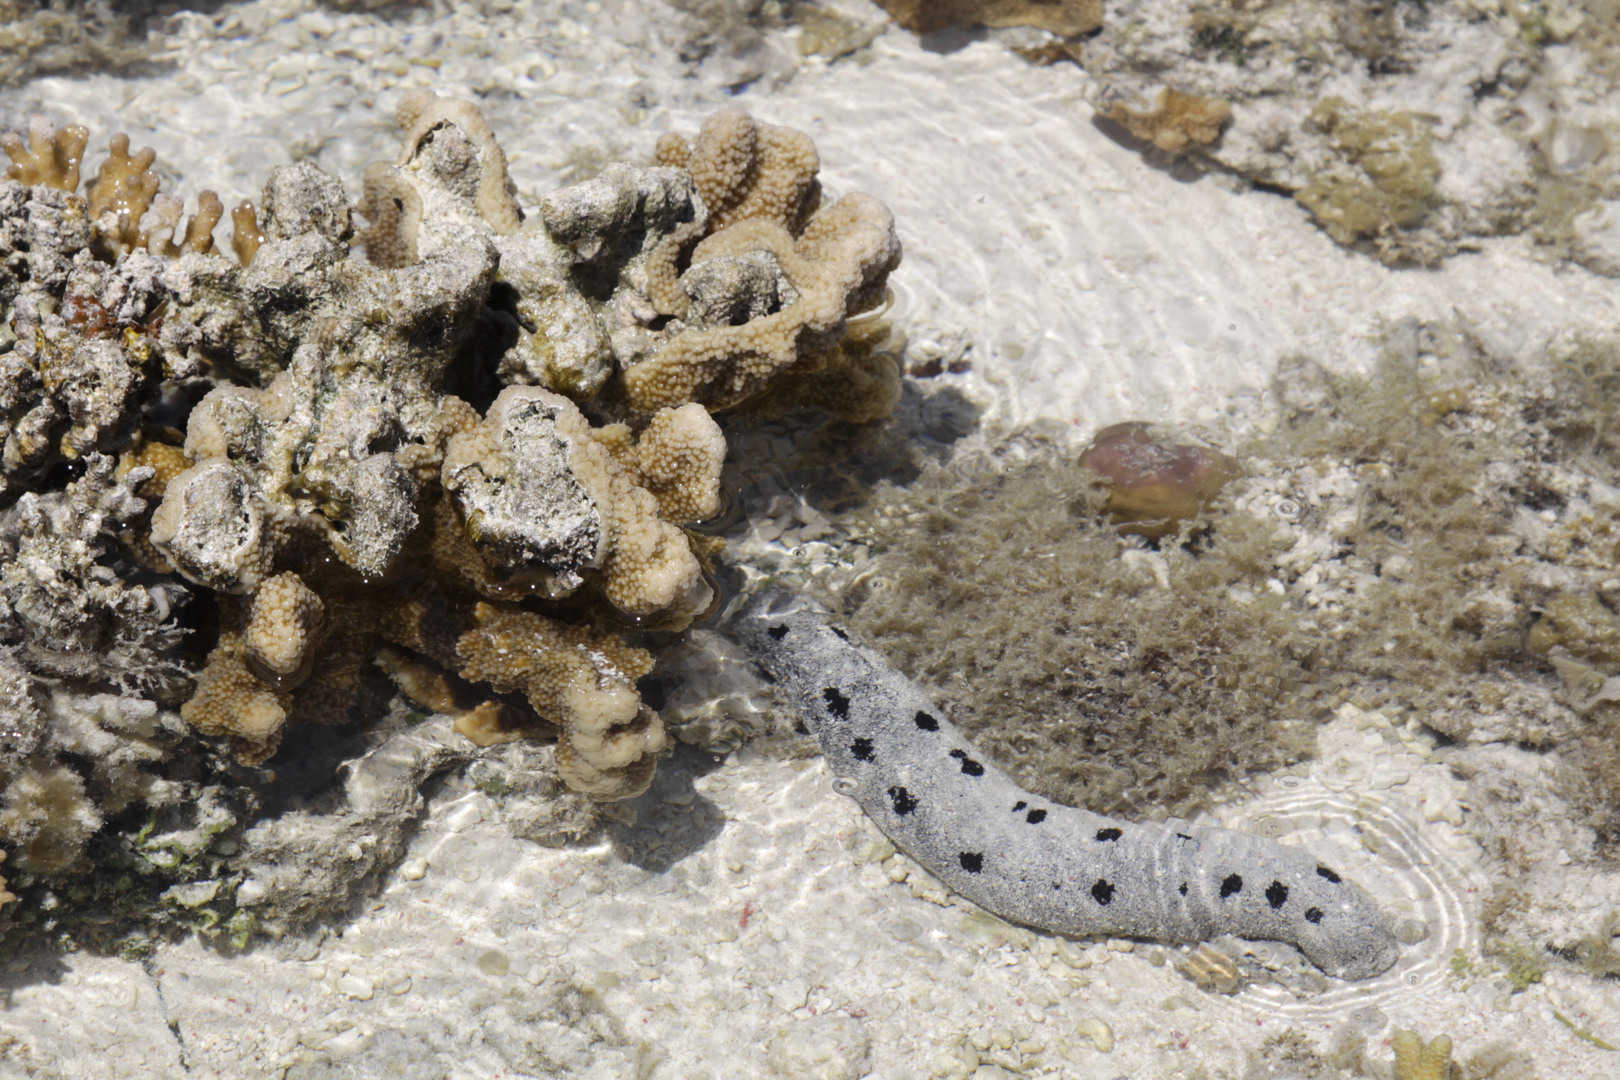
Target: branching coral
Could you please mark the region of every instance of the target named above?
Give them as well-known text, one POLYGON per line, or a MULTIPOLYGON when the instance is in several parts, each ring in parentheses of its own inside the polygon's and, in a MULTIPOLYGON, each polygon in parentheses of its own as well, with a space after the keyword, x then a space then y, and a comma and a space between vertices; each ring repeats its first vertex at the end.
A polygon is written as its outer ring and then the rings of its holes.
MULTIPOLYGON (((728 261, 736 268, 726 275, 738 285, 767 276, 776 278, 776 297, 767 314, 752 313, 738 324, 694 325, 669 339, 656 353, 626 368, 622 393, 631 409, 642 414, 695 399, 712 409, 730 408, 760 396, 778 376, 849 367, 849 358, 836 348, 846 333, 848 318, 877 306, 885 295, 887 275, 899 264, 901 252, 891 215, 879 200, 859 193, 848 194, 831 206, 816 211, 815 153, 802 136, 756 123, 740 112, 724 111, 710 120, 690 147, 675 135, 660 139, 659 161, 690 168, 708 205, 718 206, 707 237, 692 251, 689 293, 717 292, 726 300, 705 299, 706 314, 737 314, 736 286, 716 288, 706 264, 728 261)), ((897 371, 881 380, 877 396, 898 379, 897 371)))
POLYGON ((629 798, 645 789, 668 737, 636 688, 653 664, 624 628, 681 629, 714 605, 713 542, 682 527, 720 514, 726 441, 707 409, 768 393, 867 417, 893 407, 894 369, 871 335, 844 349, 847 317, 876 304, 899 251, 886 209, 862 195, 815 213, 816 150, 805 136, 730 114, 709 130, 695 168, 610 166, 594 180, 546 196, 526 223, 493 131, 475 106, 416 92, 400 103, 401 153, 367 171, 359 259, 349 197, 340 181, 308 163, 274 169, 258 199, 233 210, 233 262, 212 241, 225 205, 205 191, 192 218, 158 185, 154 154, 117 135, 95 173, 81 170, 88 133, 38 118, 0 144, 13 162, 0 186, 0 770, 0 832, 13 892, 28 898, 107 858, 127 870, 82 895, 111 896, 152 874, 149 900, 240 940, 254 920, 289 926, 355 883, 334 880, 344 867, 364 876, 387 864, 431 770, 491 753, 534 764, 514 739, 555 737, 533 792, 574 835, 590 818, 585 801, 629 798), (400 751, 352 765, 344 809, 319 825, 293 814, 245 834, 250 807, 203 812, 223 768, 265 763, 292 725, 349 722, 374 658, 408 697, 454 718, 376 736, 400 751), (264 867, 319 834, 347 853, 368 829, 385 838, 360 861, 333 854, 326 875, 264 867), (202 665, 186 671, 174 609, 186 598, 202 665), (210 839, 229 827, 256 852, 233 871, 210 839), (663 399, 639 401, 625 386, 635 368, 663 399), (176 750, 199 736, 236 761, 176 750), (176 827, 173 853, 148 834, 159 819, 176 827), (139 834, 125 831, 138 804, 154 815, 139 834))
POLYGON ((36 115, 29 119, 26 145, 19 134, 10 132, 0 133, 0 148, 13 160, 4 177, 28 185, 41 185, 72 193, 78 189, 80 176, 80 166, 89 135, 88 129, 78 125, 69 125, 58 130, 46 116, 36 115))
POLYGON ((1442 1034, 1427 1043, 1413 1030, 1401 1030, 1394 1033, 1390 1043, 1393 1049, 1396 1080, 1449 1080, 1452 1072, 1451 1054, 1452 1044, 1450 1037, 1442 1034))

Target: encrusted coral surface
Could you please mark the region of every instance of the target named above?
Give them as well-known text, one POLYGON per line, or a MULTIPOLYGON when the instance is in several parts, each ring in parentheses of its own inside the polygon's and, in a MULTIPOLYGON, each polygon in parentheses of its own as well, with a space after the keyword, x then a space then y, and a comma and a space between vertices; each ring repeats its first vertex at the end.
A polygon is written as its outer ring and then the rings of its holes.
MULTIPOLYGON (((259 200, 234 210, 233 262, 213 242, 224 204, 205 191, 193 216, 162 190, 153 153, 116 134, 94 172, 81 168, 89 132, 39 117, 0 144, 14 162, 0 188, 0 591, 0 641, 7 737, 0 769, 0 840, 14 850, 7 869, 41 882, 82 868, 88 844, 130 805, 156 809, 201 790, 202 772, 174 781, 173 751, 199 736, 222 752, 209 768, 265 765, 300 723, 350 729, 373 674, 393 674, 406 698, 455 716, 443 738, 465 745, 399 773, 377 859, 387 861, 427 773, 526 736, 556 736, 555 782, 598 801, 629 798, 645 789, 667 744, 661 720, 637 692, 653 660, 622 628, 681 629, 715 607, 714 544, 684 529, 719 514, 726 439, 708 411, 763 394, 777 373, 849 371, 845 394, 804 392, 803 401, 876 416, 893 405, 894 361, 864 348, 859 369, 839 350, 847 318, 877 303, 899 251, 887 209, 861 194, 815 213, 817 153, 807 136, 726 111, 700 160, 732 155, 738 168, 610 165, 597 178, 547 196, 526 220, 493 130, 476 105, 420 90, 399 101, 400 154, 369 169, 356 208, 339 180, 307 162, 273 169, 259 200), (86 712, 71 695, 112 686, 127 695, 86 712)), ((280 925, 343 887, 263 886, 233 900, 241 875, 164 897, 241 935, 247 908, 280 925)), ((252 816, 247 805, 221 810, 215 830, 242 828, 252 816)), ((351 789, 348 812, 381 821, 351 789)))
POLYGON ((1132 132, 1168 151, 1188 150, 1269 190, 1291 194, 1333 239, 1396 265, 1434 263, 1491 237, 1523 233, 1605 275, 1620 273, 1615 257, 1614 62, 1620 51, 1612 9, 1602 4, 1567 0, 1530 4, 1445 0, 1422 4, 1346 3, 1282 0, 1236 5, 1215 0, 1168 6, 1153 0, 1126 0, 1109 5, 1101 33, 1082 45, 1026 50, 1042 59, 1077 58, 1096 81, 1091 91, 1100 113, 1123 120, 1164 89, 1184 100, 1215 99, 1230 106, 1222 137, 1176 146, 1134 126, 1132 132))

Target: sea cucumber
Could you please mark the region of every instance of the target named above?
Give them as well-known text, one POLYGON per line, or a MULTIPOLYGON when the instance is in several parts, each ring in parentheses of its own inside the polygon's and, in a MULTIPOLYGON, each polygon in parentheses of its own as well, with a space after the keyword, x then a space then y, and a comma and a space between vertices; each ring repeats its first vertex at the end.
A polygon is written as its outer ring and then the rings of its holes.
POLYGON ((1119 820, 1049 801, 1024 790, 976 750, 912 682, 868 648, 852 643, 813 600, 769 590, 745 606, 733 629, 766 674, 789 694, 830 764, 835 790, 854 797, 896 846, 965 898, 1006 919, 1037 928, 1078 935, 1118 935, 1170 942, 1201 941, 1223 934, 1292 943, 1329 976, 1366 979, 1391 968, 1400 953, 1390 927, 1371 896, 1307 852, 1242 832, 1172 820, 1164 824, 1119 820))

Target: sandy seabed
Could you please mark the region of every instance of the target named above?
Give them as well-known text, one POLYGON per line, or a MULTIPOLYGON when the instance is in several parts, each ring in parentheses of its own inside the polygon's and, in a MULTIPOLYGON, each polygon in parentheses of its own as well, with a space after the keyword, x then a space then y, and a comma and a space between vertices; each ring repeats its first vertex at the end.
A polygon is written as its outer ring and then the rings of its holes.
MULTIPOLYGON (((162 948, 144 964, 76 953, 45 975, 8 971, 0 1076, 144 1077, 780 1077, 871 1078, 1054 1076, 1096 1080, 1242 1075, 1247 1052, 1290 1024, 1325 1042, 1344 1029, 1366 1035, 1379 1062, 1395 1027, 1452 1036, 1460 1059, 1496 1040, 1528 1051, 1542 1080, 1615 1080, 1620 1056, 1580 1039, 1554 1015, 1620 1045, 1620 985, 1556 968, 1520 994, 1494 979, 1455 979, 1450 957, 1479 952, 1478 897, 1492 872, 1457 809, 1461 785, 1420 740, 1403 743, 1351 708, 1324 729, 1320 757, 1216 815, 1318 848, 1388 905, 1431 931, 1388 976, 1297 998, 1275 987, 1222 997, 1196 988, 1151 944, 1069 942, 1007 926, 940 891, 832 788, 820 761, 775 761, 743 751, 704 775, 675 762, 638 804, 639 824, 593 845, 549 849, 506 835, 486 794, 451 783, 435 799, 404 861, 366 911, 335 934, 223 957, 195 941, 162 948)), ((542 4, 482 16, 469 8, 386 18, 267 0, 170 18, 162 33, 168 64, 155 74, 49 77, 0 91, 0 128, 38 109, 93 130, 92 152, 115 129, 157 149, 168 192, 251 196, 274 164, 309 156, 357 190, 363 164, 394 154, 393 103, 411 86, 477 97, 506 148, 522 201, 590 173, 593 161, 646 159, 660 131, 693 129, 722 102, 813 135, 831 191, 867 190, 892 207, 906 247, 894 314, 917 350, 970 348, 971 371, 938 378, 983 406, 982 439, 1037 422, 1080 435, 1128 418, 1240 433, 1262 416, 1269 377, 1291 355, 1362 371, 1399 319, 1466 326, 1488 352, 1533 361, 1564 336, 1620 325, 1616 282, 1539 257, 1524 238, 1490 241, 1431 270, 1393 270, 1332 243, 1294 202, 1207 175, 1188 182, 1152 165, 1093 125, 1086 73, 1074 66, 1031 67, 994 40, 966 36, 937 52, 892 29, 858 56, 831 63, 767 52, 740 93, 726 92, 742 62, 722 56, 696 69, 674 55, 683 33, 674 15, 646 5, 542 4)))

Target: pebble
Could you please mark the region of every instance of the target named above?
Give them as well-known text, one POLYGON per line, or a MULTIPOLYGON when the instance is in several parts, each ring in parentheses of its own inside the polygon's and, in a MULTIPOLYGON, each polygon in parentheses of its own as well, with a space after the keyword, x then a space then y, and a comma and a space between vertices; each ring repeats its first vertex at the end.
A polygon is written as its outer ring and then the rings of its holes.
POLYGON ((1098 1017, 1093 1016, 1083 1019, 1073 1026, 1075 1034, 1088 1036, 1098 1051, 1102 1053, 1111 1052, 1116 1041, 1111 1026, 1098 1017))
POLYGON ((774 1005, 783 1012, 791 1012, 804 1006, 808 1002, 809 986, 805 980, 796 978, 769 988, 767 993, 774 1005))
POLYGON ((373 983, 368 979, 352 973, 346 973, 337 980, 337 989, 351 999, 360 1000, 369 1000, 373 997, 374 989, 373 983))

